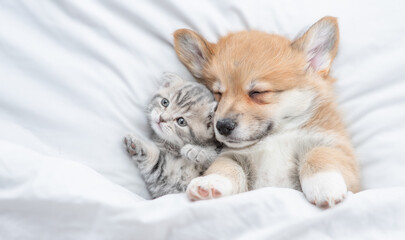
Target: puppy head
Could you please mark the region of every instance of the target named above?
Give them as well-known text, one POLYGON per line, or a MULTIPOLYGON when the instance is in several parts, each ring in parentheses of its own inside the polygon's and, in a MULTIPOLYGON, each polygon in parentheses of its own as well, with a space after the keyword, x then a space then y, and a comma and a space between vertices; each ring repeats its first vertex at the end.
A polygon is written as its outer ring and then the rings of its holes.
POLYGON ((330 81, 329 74, 330 66, 337 52, 338 40, 338 27, 336 19, 331 17, 325 17, 309 28, 307 32, 293 42, 281 36, 268 34, 256 31, 246 31, 228 35, 222 38, 215 44, 209 42, 193 31, 184 29, 178 30, 174 33, 176 53, 181 61, 197 79, 208 87, 215 95, 219 103, 215 115, 214 122, 217 139, 230 147, 240 148, 252 145, 272 133, 288 129, 301 127, 310 117, 315 106, 315 100, 321 86, 330 81))

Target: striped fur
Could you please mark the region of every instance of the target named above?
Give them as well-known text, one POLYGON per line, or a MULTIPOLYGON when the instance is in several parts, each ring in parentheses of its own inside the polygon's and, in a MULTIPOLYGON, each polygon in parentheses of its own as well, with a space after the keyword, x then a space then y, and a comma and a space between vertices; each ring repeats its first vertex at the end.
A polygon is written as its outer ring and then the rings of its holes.
POLYGON ((195 82, 188 82, 173 74, 165 74, 162 86, 157 93, 152 99, 148 109, 148 116, 151 127, 153 131, 152 141, 142 139, 134 135, 128 135, 125 139, 125 143, 128 151, 139 168, 140 172, 146 183, 149 191, 154 198, 167 194, 185 192, 187 186, 192 179, 202 175, 218 154, 220 150, 214 136, 214 132, 212 120, 216 105, 213 95, 205 86, 195 82), (186 126, 179 125, 178 120, 181 116, 185 120, 186 126), (162 105, 162 99, 167 100, 167 106, 162 105))

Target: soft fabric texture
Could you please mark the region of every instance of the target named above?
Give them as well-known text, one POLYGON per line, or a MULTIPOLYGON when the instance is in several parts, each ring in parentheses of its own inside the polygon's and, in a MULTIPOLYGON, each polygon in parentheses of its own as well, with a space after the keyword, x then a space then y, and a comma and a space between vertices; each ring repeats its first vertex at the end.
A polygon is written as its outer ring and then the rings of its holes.
POLYGON ((330 238, 399 239, 405 235, 405 67, 405 4, 401 1, 266 1, 140 1, 22 1, 2 0, 0 6, 0 239, 236 239, 319 239, 330 238), (308 203, 302 193, 289 189, 267 188, 221 199, 194 203, 187 201, 185 194, 170 195, 151 201, 144 184, 124 147, 123 137, 130 132, 147 137, 149 131, 144 110, 152 94, 158 87, 161 74, 166 71, 174 72, 185 78, 192 80, 191 76, 174 54, 172 34, 177 28, 191 28, 212 42, 232 31, 256 29, 293 38, 326 14, 338 17, 340 30, 339 52, 333 64, 331 75, 337 78, 336 91, 340 107, 352 138, 361 167, 363 191, 357 194, 350 194, 346 200, 333 209, 322 210, 308 203))

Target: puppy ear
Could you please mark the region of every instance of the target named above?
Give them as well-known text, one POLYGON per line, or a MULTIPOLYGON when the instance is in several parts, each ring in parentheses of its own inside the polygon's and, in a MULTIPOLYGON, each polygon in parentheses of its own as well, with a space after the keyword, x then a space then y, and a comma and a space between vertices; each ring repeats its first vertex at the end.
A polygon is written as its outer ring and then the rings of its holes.
POLYGON ((174 83, 181 83, 186 81, 174 73, 164 72, 162 76, 162 86, 166 88, 173 86, 174 83))
POLYGON ((308 64, 308 67, 312 69, 317 72, 325 78, 328 74, 333 60, 336 55, 338 47, 339 37, 339 31, 338 26, 337 19, 333 17, 324 17, 310 27, 302 36, 297 39, 292 43, 292 47, 300 51, 303 51, 306 56, 308 64))
POLYGON ((180 60, 197 79, 202 80, 204 76, 203 72, 204 68, 211 58, 213 54, 213 49, 215 45, 207 41, 202 37, 196 33, 190 30, 186 29, 180 29, 174 32, 174 42, 175 50, 180 60))

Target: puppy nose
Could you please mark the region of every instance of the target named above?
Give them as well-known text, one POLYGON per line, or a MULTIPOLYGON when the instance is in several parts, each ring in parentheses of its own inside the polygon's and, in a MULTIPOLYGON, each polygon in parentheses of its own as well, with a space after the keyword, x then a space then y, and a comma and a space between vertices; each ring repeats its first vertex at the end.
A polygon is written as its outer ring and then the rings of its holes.
POLYGON ((220 134, 226 136, 230 135, 231 133, 235 128, 237 124, 237 123, 232 120, 228 118, 227 118, 225 119, 224 119, 217 121, 216 127, 220 134))

